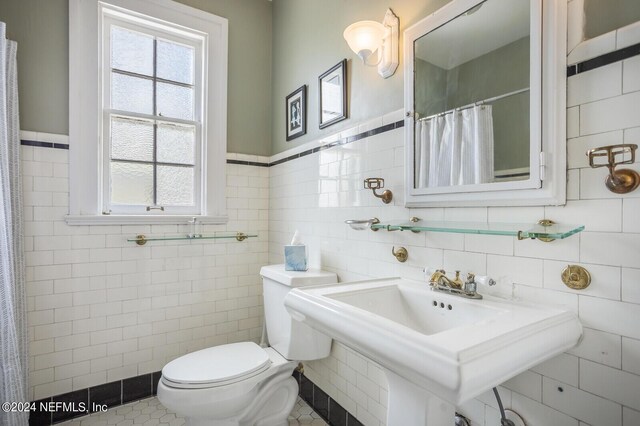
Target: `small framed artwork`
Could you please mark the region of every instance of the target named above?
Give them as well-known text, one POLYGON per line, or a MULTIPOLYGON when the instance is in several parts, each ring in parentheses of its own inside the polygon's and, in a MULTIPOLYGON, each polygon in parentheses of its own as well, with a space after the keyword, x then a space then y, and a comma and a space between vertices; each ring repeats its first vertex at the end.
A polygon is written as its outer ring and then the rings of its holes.
POLYGON ((289 141, 306 134, 306 85, 303 85, 290 94, 286 97, 286 140, 289 141))
POLYGON ((343 120, 347 118, 346 64, 346 58, 324 73, 319 78, 319 125, 320 129, 324 128, 343 120))

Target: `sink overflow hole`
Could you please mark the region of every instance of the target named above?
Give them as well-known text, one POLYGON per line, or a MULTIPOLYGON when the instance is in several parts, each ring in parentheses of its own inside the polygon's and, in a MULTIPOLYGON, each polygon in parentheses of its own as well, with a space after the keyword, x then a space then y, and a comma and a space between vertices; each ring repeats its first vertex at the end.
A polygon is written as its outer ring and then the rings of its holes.
MULTIPOLYGON (((439 304, 440 308, 445 308, 445 304, 442 302, 440 302, 440 303, 434 300, 433 302, 432 300, 432 304, 434 307, 438 307, 439 304)), ((446 306, 448 310, 452 310, 453 308, 451 304, 447 304, 446 306)))

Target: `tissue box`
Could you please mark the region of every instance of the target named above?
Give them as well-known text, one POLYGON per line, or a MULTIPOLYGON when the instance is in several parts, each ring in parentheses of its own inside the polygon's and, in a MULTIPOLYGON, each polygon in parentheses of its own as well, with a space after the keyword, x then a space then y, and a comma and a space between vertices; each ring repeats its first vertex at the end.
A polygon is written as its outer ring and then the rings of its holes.
POLYGON ((305 271, 308 269, 307 264, 306 249, 306 245, 285 245, 284 248, 285 266, 285 270, 290 271, 305 271))

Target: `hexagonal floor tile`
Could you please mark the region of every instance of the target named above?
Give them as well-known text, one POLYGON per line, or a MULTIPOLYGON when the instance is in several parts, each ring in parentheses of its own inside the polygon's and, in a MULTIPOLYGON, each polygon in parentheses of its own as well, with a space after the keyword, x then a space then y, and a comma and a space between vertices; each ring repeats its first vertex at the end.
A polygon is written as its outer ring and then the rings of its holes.
MULTIPOLYGON (((185 419, 165 408, 154 396, 153 398, 137 401, 110 409, 105 412, 96 413, 58 424, 66 426, 133 426, 137 425, 150 426, 181 426, 185 425, 185 419)), ((326 422, 317 415, 306 402, 298 398, 288 419, 290 426, 300 426, 304 425, 319 426, 327 426, 326 422)))

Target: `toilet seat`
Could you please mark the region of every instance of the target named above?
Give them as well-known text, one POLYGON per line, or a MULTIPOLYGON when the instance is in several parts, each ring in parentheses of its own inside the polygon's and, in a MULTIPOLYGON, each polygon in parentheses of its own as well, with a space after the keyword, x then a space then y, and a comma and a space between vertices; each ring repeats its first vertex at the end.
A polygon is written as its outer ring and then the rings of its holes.
POLYGON ((263 348, 252 342, 241 342, 212 347, 191 353, 169 362, 162 370, 162 379, 169 387, 188 389, 207 388, 223 386, 242 381, 266 371, 272 365, 269 355, 263 348))
POLYGON ((190 423, 199 426, 208 425, 243 426, 266 426, 283 425, 295 402, 298 386, 292 375, 297 362, 287 360, 271 347, 263 349, 271 361, 266 370, 241 379, 236 379, 235 383, 224 385, 219 383, 194 385, 176 384, 170 382, 163 376, 158 384, 158 398, 165 407, 188 418, 190 423), (281 410, 282 421, 264 423, 264 419, 281 410))

